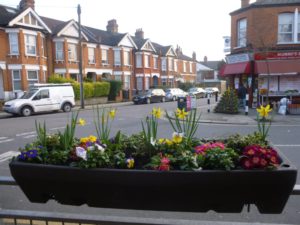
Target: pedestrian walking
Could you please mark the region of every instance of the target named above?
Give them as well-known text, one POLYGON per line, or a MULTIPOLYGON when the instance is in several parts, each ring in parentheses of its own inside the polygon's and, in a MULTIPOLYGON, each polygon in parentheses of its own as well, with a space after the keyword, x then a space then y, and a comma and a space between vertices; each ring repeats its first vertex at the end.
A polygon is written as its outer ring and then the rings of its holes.
POLYGON ((241 83, 238 90, 239 106, 239 107, 243 107, 244 108, 246 104, 246 98, 247 90, 243 84, 244 83, 241 83))

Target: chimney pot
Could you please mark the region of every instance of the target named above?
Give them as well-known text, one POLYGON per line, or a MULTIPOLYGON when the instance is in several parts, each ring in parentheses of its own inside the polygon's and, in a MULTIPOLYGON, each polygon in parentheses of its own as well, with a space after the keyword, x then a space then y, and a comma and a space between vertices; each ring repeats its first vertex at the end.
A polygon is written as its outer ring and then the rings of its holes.
POLYGON ((118 25, 116 20, 114 19, 110 20, 109 19, 108 23, 106 27, 108 32, 113 33, 118 33, 118 25))
POLYGON ((245 8, 245 7, 249 6, 249 4, 250 0, 241 0, 241 8, 245 8))
POLYGON ((142 29, 142 28, 138 29, 137 29, 135 33, 135 37, 139 39, 144 39, 144 33, 142 29))
POLYGON ((20 10, 24 10, 30 7, 34 10, 35 10, 35 0, 21 0, 19 4, 19 8, 20 10))

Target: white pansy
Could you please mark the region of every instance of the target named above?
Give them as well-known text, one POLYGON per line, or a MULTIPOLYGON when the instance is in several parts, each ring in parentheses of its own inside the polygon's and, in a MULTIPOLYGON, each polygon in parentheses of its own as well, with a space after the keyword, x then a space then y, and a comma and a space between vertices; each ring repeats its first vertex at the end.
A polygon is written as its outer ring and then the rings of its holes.
POLYGON ((81 147, 76 147, 76 156, 85 160, 87 160, 87 153, 85 149, 81 147))
POLYGON ((184 133, 182 131, 181 133, 177 132, 173 132, 172 138, 173 136, 173 138, 176 137, 184 137, 184 133))
POLYGON ((101 146, 102 145, 95 144, 95 146, 99 151, 104 152, 105 150, 106 149, 101 146))
POLYGON ((151 145, 155 146, 156 142, 156 140, 152 137, 151 136, 150 141, 151 145))

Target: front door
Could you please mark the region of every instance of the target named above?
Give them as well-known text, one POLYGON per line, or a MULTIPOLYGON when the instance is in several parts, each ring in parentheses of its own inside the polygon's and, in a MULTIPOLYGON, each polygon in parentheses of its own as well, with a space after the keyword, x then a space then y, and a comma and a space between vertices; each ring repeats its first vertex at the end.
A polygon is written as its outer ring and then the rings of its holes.
POLYGON ((3 72, 0 68, 0 100, 4 99, 4 91, 3 76, 3 72))

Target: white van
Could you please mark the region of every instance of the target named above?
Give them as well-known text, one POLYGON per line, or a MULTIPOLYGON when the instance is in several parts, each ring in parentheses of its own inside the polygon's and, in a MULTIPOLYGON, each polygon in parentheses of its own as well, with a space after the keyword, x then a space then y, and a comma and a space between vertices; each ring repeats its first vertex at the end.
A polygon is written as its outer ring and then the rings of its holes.
POLYGON ((70 83, 65 83, 61 84, 34 84, 29 90, 29 91, 22 96, 20 98, 5 102, 3 109, 6 113, 17 114, 25 116, 29 116, 33 113, 42 112, 62 110, 65 112, 69 112, 75 105, 75 98, 73 88, 70 83))

